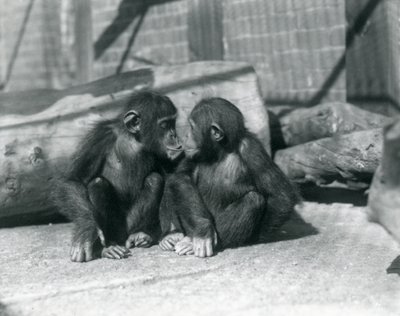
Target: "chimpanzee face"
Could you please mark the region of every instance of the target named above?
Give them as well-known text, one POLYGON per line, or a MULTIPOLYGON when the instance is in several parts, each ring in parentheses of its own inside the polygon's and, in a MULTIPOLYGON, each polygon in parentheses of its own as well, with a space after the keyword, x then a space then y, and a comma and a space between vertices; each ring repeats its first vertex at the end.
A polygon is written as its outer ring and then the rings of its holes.
POLYGON ((210 156, 215 155, 219 144, 223 140, 224 136, 223 131, 217 123, 211 123, 211 126, 206 126, 202 128, 200 124, 196 123, 193 119, 189 119, 189 123, 190 127, 187 135, 185 140, 184 147, 185 155, 190 159, 199 158, 201 157, 206 158, 210 156))
POLYGON ((157 121, 157 127, 159 138, 158 136, 159 142, 159 146, 160 152, 164 152, 169 160, 174 160, 180 156, 183 152, 183 148, 178 137, 177 137, 175 124, 176 122, 176 115, 173 115, 162 118, 157 121))
POLYGON ((174 160, 180 156, 183 152, 182 146, 178 137, 177 137, 175 125, 176 119, 176 114, 169 115, 158 119, 155 117, 143 117, 137 111, 131 110, 125 114, 124 122, 129 133, 134 135, 136 140, 140 142, 145 148, 162 158, 166 158, 170 160, 174 160))
POLYGON ((189 123, 190 127, 186 136, 184 144, 184 149, 186 157, 190 158, 191 159, 196 157, 200 152, 202 142, 202 138, 201 131, 199 128, 192 119, 189 119, 189 123))

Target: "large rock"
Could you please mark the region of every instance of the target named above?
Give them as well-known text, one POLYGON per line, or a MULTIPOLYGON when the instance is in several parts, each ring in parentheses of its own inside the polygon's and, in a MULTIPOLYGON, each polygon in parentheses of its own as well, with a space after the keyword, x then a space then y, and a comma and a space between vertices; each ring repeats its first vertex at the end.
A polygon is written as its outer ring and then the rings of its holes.
MULTIPOLYGON (((194 105, 203 97, 219 96, 228 99, 239 107, 245 116, 247 126, 260 137, 268 151, 269 149, 269 135, 268 116, 258 90, 257 77, 252 67, 242 63, 220 62, 200 62, 184 65, 155 67, 136 70, 57 92, 52 91, 52 98, 59 100, 40 112, 29 115, 8 115, 0 117, 0 171, 4 179, 0 183, 0 220, 18 219, 22 215, 27 214, 31 217, 52 214, 54 211, 47 200, 52 178, 65 168, 79 141, 95 121, 114 116, 121 108, 133 91, 149 87, 159 90, 169 95, 180 111, 177 126, 178 132, 182 137, 187 126, 186 119, 194 105)), ((42 109, 41 100, 48 102, 49 98, 43 95, 26 94, 37 109, 42 109)), ((3 95, 3 99, 7 99, 9 110, 11 100, 3 95)), ((19 96, 17 107, 21 101, 19 96)))
POLYGON ((372 183, 369 194, 368 203, 369 216, 370 220, 378 222, 383 226, 400 242, 400 155, 400 119, 397 122, 385 128, 384 133, 384 145, 382 162, 375 174, 372 183))

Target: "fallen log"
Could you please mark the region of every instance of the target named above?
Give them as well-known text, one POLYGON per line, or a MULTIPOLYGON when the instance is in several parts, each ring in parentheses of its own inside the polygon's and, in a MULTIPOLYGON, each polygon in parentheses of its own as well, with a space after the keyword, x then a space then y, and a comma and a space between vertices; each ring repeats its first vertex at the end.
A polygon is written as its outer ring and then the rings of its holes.
POLYGON ((0 173, 2 177, 0 184, 0 226, 7 220, 10 224, 10 218, 18 219, 26 213, 33 217, 48 216, 55 213, 47 199, 51 186, 51 180, 61 172, 69 161, 80 139, 95 121, 113 116, 119 111, 133 91, 149 87, 167 93, 178 108, 179 114, 177 125, 178 133, 183 136, 188 125, 186 119, 194 104, 204 97, 220 96, 226 98, 238 106, 244 114, 247 126, 262 139, 264 145, 269 151, 269 137, 268 116, 258 91, 257 77, 252 67, 242 63, 218 62, 198 62, 186 65, 147 68, 125 73, 61 91, 65 96, 41 112, 30 115, 8 115, 0 117, 0 173))
POLYGON ((394 123, 384 129, 384 136, 383 155, 381 164, 375 173, 369 193, 368 202, 368 209, 369 219, 379 223, 389 231, 395 238, 400 243, 400 155, 400 120, 394 123))
POLYGON ((305 108, 294 110, 280 117, 279 120, 272 129, 271 135, 273 139, 272 143, 276 143, 279 148, 289 147, 315 140, 332 136, 346 134, 356 131, 366 130, 376 128, 380 128, 393 121, 393 119, 382 115, 366 111, 347 103, 335 102, 322 104, 309 108, 305 108))
POLYGON ((300 183, 306 183, 310 182, 319 185, 329 185, 335 181, 346 184, 350 188, 367 188, 379 163, 382 151, 382 129, 371 129, 373 130, 361 131, 322 139, 295 146, 290 148, 277 151, 275 155, 274 160, 289 178, 300 183))
POLYGON ((0 91, 0 114, 3 115, 18 114, 25 115, 29 115, 40 112, 47 108, 63 97, 65 96, 63 90, 47 89, 35 89, 37 90, 17 91, 4 93, 0 91))

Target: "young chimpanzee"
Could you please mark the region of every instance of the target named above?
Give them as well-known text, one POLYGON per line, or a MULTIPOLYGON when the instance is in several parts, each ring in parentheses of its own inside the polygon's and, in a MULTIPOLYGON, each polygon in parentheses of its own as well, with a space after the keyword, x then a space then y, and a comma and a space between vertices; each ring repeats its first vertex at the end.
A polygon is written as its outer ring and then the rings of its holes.
POLYGON ((159 205, 164 185, 164 180, 160 173, 159 166, 178 157, 183 151, 176 135, 175 125, 177 110, 169 98, 150 91, 137 92, 130 98, 124 111, 114 119, 98 122, 82 141, 64 180, 58 182, 53 195, 53 199, 61 212, 75 223, 75 227, 71 251, 71 260, 81 262, 95 259, 94 244, 102 245, 102 257, 118 259, 128 256, 130 247, 145 247, 150 245, 155 237, 153 233, 157 230, 159 205))
POLYGON ((300 200, 298 193, 289 180, 271 159, 258 139, 245 128, 243 116, 239 109, 227 100, 219 98, 201 100, 194 108, 189 117, 190 129, 184 145, 186 157, 175 172, 167 181, 160 209, 160 219, 163 235, 159 245, 164 250, 174 250, 179 254, 193 254, 199 257, 207 257, 213 255, 217 243, 220 248, 235 247, 257 240, 260 233, 260 224, 263 220, 267 222, 268 230, 279 227, 288 218, 295 206, 300 200))

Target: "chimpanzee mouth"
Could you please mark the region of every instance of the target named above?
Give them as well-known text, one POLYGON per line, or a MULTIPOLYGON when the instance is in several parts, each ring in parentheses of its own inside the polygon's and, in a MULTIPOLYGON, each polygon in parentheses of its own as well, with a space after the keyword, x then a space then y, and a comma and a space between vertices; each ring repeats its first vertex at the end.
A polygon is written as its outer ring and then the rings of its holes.
POLYGON ((174 160, 181 156, 184 152, 183 147, 182 146, 175 148, 167 147, 167 155, 170 160, 174 160))
POLYGON ((185 148, 184 151, 185 153, 189 153, 189 154, 197 151, 197 148, 185 148))

